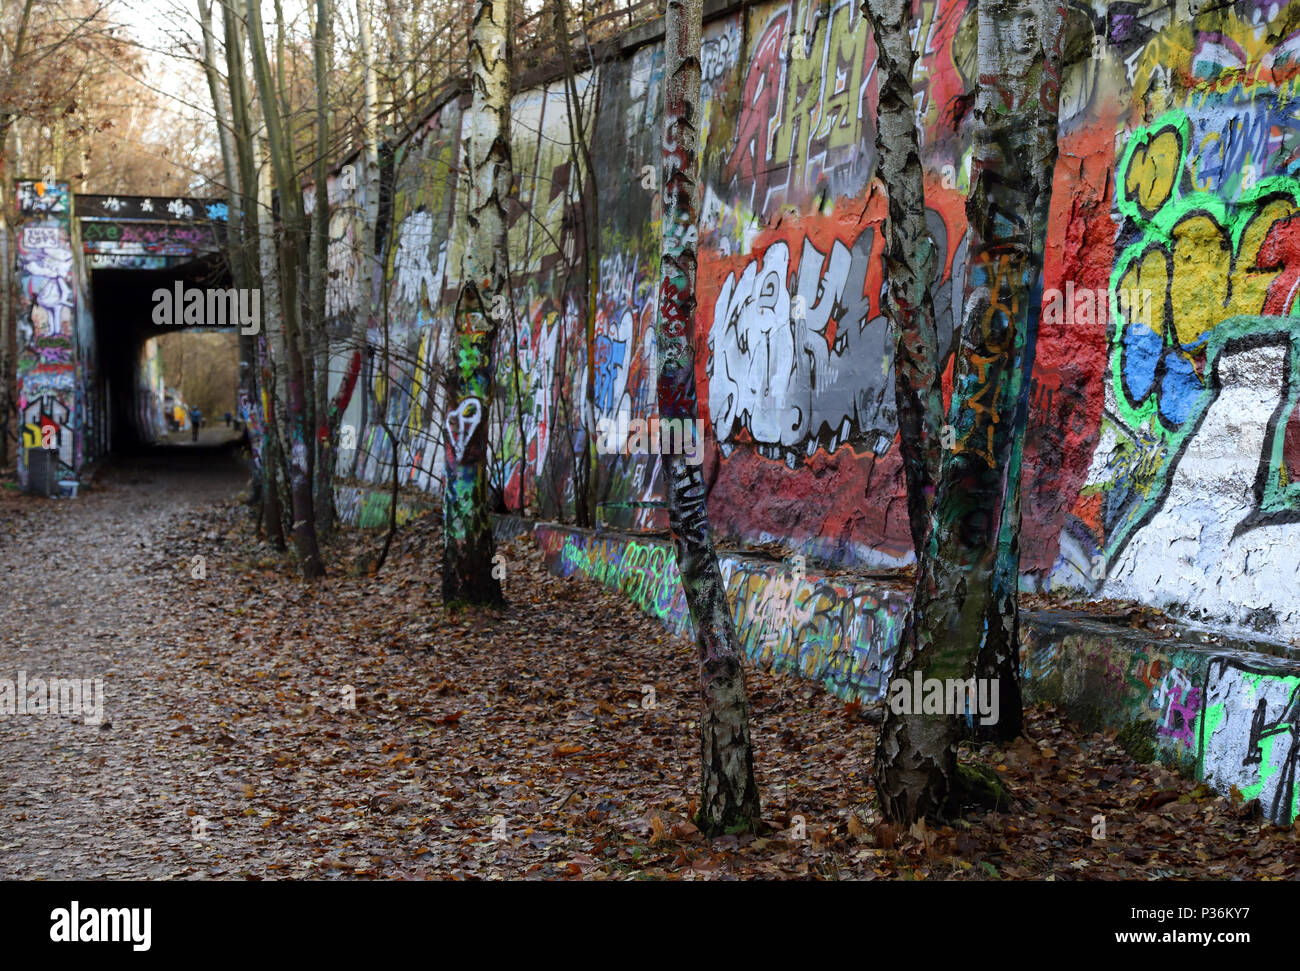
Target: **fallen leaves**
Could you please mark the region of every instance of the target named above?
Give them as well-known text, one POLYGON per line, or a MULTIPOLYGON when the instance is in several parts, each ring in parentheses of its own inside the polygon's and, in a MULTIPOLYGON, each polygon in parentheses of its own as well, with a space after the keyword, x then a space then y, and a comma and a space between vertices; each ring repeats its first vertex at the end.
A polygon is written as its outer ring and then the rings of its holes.
POLYGON ((24 782, 0 801, 0 829, 7 834, 0 876, 402 879, 1114 879, 1195 877, 1277 879, 1296 875, 1296 833, 1263 824, 1257 800, 1225 800, 1157 765, 1136 765, 1111 736, 1085 732, 1049 708, 1028 711, 1025 738, 961 754, 993 766, 1017 799, 1014 812, 895 828, 874 810, 870 776, 880 705, 840 702, 809 683, 748 669, 756 768, 769 834, 704 838, 697 828, 698 699, 694 650, 615 594, 587 581, 552 577, 528 541, 501 545, 509 566, 507 611, 443 610, 439 601, 437 517, 417 521, 401 532, 381 574, 349 577, 344 565, 375 544, 377 536, 344 529, 330 551, 332 575, 313 588, 292 577, 288 563, 249 536, 245 509, 229 503, 194 510, 192 496, 161 474, 152 492, 122 485, 67 505, 20 499, 24 524, 49 562, 45 577, 26 575, 13 548, 0 550, 0 564, 29 610, 8 615, 0 643, 12 665, 59 672, 73 656, 105 672, 112 728, 58 724, 42 731, 14 718, 0 723, 8 773, 24 782), (42 598, 47 585, 86 591, 88 616, 66 620, 42 598), (196 585, 169 564, 200 553, 208 557, 207 585, 196 585), (82 543, 75 558, 62 552, 57 537, 70 526, 82 543), (146 535, 166 568, 135 561, 146 535), (207 822, 205 839, 192 838, 198 816, 207 822), (641 708, 646 686, 653 686, 654 708, 641 708), (1096 816, 1105 818, 1105 839, 1094 838, 1096 816))

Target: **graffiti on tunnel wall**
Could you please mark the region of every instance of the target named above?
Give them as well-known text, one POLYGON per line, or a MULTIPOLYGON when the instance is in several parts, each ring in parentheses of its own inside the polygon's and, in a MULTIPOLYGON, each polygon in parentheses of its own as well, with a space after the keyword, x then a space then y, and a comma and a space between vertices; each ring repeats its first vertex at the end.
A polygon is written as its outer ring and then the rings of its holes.
POLYGON ((77 296, 68 187, 65 183, 19 182, 17 191, 22 218, 16 234, 18 279, 17 358, 17 405, 23 430, 23 448, 19 452, 19 476, 25 480, 26 447, 56 448, 60 462, 70 470, 77 462, 75 417, 78 388, 78 364, 76 354, 77 296))

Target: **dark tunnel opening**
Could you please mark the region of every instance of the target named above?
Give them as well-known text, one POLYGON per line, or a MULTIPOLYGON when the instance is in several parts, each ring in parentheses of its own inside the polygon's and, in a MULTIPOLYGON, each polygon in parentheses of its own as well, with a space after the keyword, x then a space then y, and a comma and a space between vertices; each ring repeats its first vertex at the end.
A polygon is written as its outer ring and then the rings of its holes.
MULTIPOLYGON (((150 388, 146 345, 155 338, 154 352, 171 334, 219 334, 236 347, 239 331, 235 326, 185 326, 180 311, 176 312, 177 325, 161 324, 155 321, 155 292, 161 289, 174 293, 176 284, 206 291, 231 287, 228 269, 218 255, 165 269, 96 269, 91 272, 91 292, 98 365, 109 425, 109 453, 120 455, 152 454, 178 436, 166 434, 171 426, 159 426, 158 417, 173 411, 157 399, 157 388, 150 388)), ((154 364, 166 370, 165 387, 170 392, 176 361, 154 364)), ((228 401, 235 401, 238 372, 230 383, 228 401)), ((176 416, 188 417, 188 404, 176 416)), ((221 419, 220 412, 209 417, 221 419)))

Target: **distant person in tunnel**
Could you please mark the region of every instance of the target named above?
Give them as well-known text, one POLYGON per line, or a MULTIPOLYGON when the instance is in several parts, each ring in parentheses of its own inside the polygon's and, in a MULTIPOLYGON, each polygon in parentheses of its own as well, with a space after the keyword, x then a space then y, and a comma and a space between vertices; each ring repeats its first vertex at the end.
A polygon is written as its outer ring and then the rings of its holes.
POLYGON ((192 430, 192 441, 197 443, 202 420, 202 414, 200 409, 196 406, 191 408, 190 415, 192 430))
POLYGON ((232 415, 230 411, 225 411, 224 416, 225 424, 228 429, 231 425, 232 415))

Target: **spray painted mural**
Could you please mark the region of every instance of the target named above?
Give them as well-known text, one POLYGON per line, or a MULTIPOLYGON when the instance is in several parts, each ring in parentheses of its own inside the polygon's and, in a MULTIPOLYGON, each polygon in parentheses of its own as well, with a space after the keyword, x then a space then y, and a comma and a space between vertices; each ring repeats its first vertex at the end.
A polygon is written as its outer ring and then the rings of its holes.
POLYGON ((1087 216, 1098 225, 1107 209, 1116 228, 1107 237, 1071 222, 1063 232, 1083 243, 1078 260, 1090 277, 1079 286, 1105 287, 1099 320, 1073 322, 1076 341, 1103 349, 1104 365, 1070 376, 1091 400, 1083 421, 1096 444, 1062 530, 1050 583, 1152 602, 1197 618, 1289 637, 1300 631, 1297 477, 1300 472, 1297 288, 1300 278, 1300 17, 1284 5, 1239 3, 1184 21, 1163 5, 1147 4, 1149 16, 1110 19, 1098 41, 1120 82, 1117 90, 1098 82, 1072 136, 1080 158, 1114 158, 1102 205, 1087 216))
MULTIPOLYGON (((739 642, 748 656, 764 668, 813 680, 847 702, 880 699, 901 632, 907 594, 804 573, 802 565, 775 563, 723 555, 719 563, 739 642)), ((632 602, 678 634, 689 634, 690 619, 673 549, 661 540, 640 541, 617 536, 603 537, 577 530, 539 526, 533 532, 550 569, 561 576, 581 574, 625 594, 632 602)))
MULTIPOLYGON (((1300 636, 1300 380, 1295 325, 1300 276, 1300 17, 1293 5, 1234 2, 1188 17, 1161 0, 1071 5, 1078 57, 1066 66, 1043 292, 1064 297, 1042 314, 1035 351, 1024 459, 1022 582, 1031 589, 1070 588, 1145 601, 1276 636, 1300 636)), ((853 0, 767 0, 712 19, 702 35, 703 102, 697 376, 708 435, 704 469, 713 525, 725 542, 770 543, 841 565, 900 566, 912 559, 894 410, 892 338, 882 312, 885 189, 876 178, 874 47, 853 0)), ((650 419, 656 414, 654 325, 663 49, 655 42, 623 53, 567 84, 556 79, 515 96, 510 243, 514 298, 499 329, 497 395, 487 413, 498 507, 571 522, 578 514, 588 437, 601 419, 650 419), (588 143, 592 170, 572 145, 588 143)), ((447 103, 397 153, 385 255, 389 356, 373 330, 368 402, 354 470, 360 481, 384 482, 392 468, 386 422, 399 441, 399 479, 428 492, 438 491, 443 437, 450 433, 440 391, 463 232, 449 178, 462 136, 460 107, 447 103)), ((934 284, 946 389, 965 279, 969 93, 973 78, 974 16, 966 0, 916 0, 916 118, 921 126, 929 227, 942 257, 934 284)), ((606 521, 629 529, 663 528, 660 457, 617 448, 596 460, 593 493, 606 521)))
MULTIPOLYGON (((893 375, 893 336, 882 310, 885 197, 875 180, 875 47, 854 2, 755 4, 722 37, 744 37, 746 45, 730 78, 717 71, 710 105, 704 215, 701 237, 701 324, 708 334, 707 364, 699 379, 707 391, 711 428, 720 451, 720 469, 713 492, 714 524, 736 541, 777 538, 809 554, 874 566, 901 565, 911 557, 897 437, 893 375)), ((964 274, 964 205, 959 185, 961 140, 943 128, 949 100, 966 89, 951 45, 965 3, 920 4, 920 87, 932 97, 918 103, 935 177, 928 181, 928 222, 941 258, 933 287, 942 356, 948 359, 964 274)))
MULTIPOLYGON (((447 353, 450 315, 444 297, 449 283, 446 273, 456 197, 456 174, 461 112, 457 102, 442 105, 398 150, 391 176, 393 181, 392 208, 382 221, 383 273, 375 282, 378 312, 368 323, 364 392, 347 417, 357 416, 356 426, 349 421, 340 444, 340 471, 370 482, 390 482, 395 470, 401 483, 426 492, 440 490, 444 463, 441 435, 443 404, 441 369, 447 353)), ((339 243, 335 262, 359 258, 356 245, 339 243)), ((357 229, 340 216, 340 240, 356 239, 357 229)), ((363 190, 353 178, 351 210, 363 205, 363 190)), ((361 300, 340 300, 337 306, 356 308, 361 300)), ((349 272, 359 281, 359 263, 349 272)))
POLYGON ((69 193, 67 183, 19 182, 17 188, 21 221, 16 234, 18 267, 17 366, 17 401, 23 433, 19 459, 19 481, 26 483, 26 448, 54 449, 65 473, 78 464, 75 420, 79 382, 76 352, 77 298, 69 193))
POLYGON ((1222 791, 1234 785, 1246 800, 1258 799, 1266 817, 1286 826, 1298 815, 1296 774, 1300 753, 1300 678, 1280 665, 1271 665, 1263 660, 1253 663, 1218 657, 1210 663, 1206 679, 1204 713, 1200 724, 1198 773, 1222 791))

